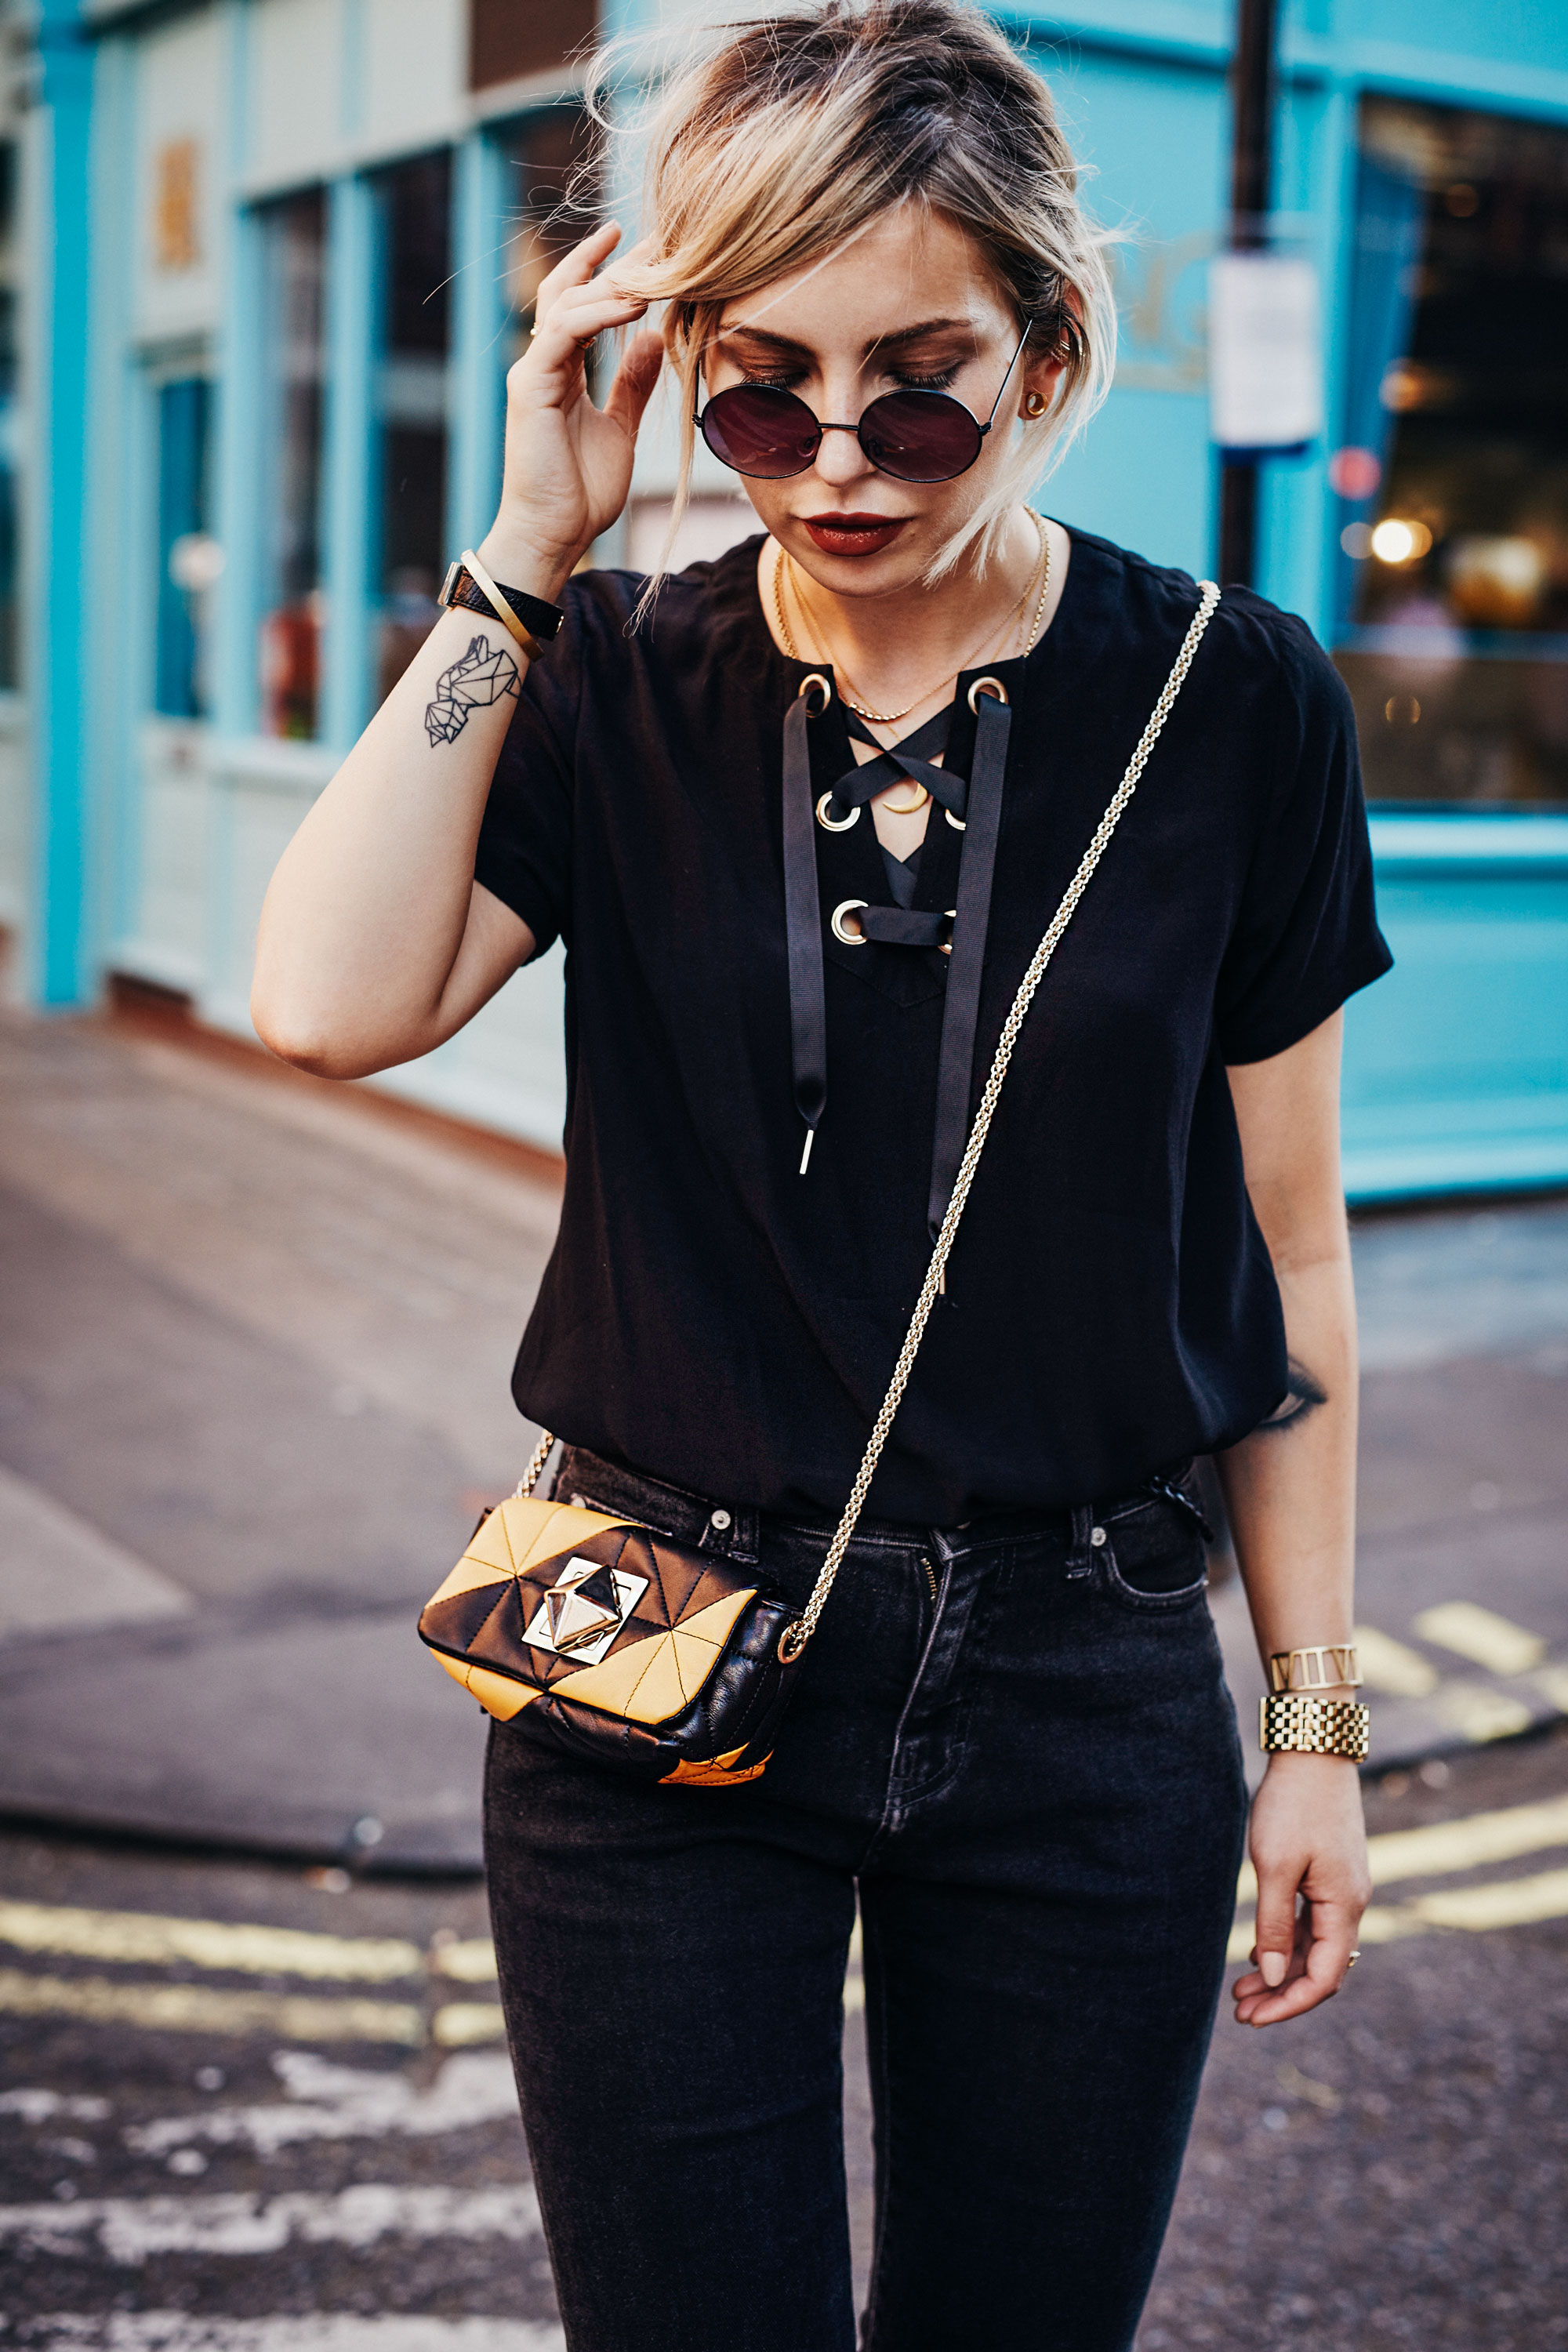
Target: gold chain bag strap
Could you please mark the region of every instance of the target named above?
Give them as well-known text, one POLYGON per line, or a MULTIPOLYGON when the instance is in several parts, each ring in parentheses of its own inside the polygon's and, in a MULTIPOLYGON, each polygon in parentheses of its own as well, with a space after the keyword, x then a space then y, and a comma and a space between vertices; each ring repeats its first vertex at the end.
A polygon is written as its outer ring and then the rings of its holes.
POLYGON ((679 1785, 735 1786, 763 1773, 799 1668, 851 1541, 936 1300, 1016 1041, 1033 998, 1143 772, 1221 596, 1217 585, 1202 582, 1200 605, 1125 772, 1025 974, 1005 1022, 901 1350, 842 1516, 806 1605, 797 1612, 717 1555, 668 1538, 654 1528, 583 1507, 531 1497, 553 1439, 544 1432, 515 1495, 482 1517, 463 1557, 420 1614, 419 1635, 486 1711, 558 1748, 644 1778, 679 1785))

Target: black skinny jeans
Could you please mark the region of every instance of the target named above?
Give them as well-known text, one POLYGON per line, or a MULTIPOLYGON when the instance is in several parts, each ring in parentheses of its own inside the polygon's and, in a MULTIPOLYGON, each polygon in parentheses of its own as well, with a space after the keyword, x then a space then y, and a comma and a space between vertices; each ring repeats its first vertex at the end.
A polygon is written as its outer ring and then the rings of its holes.
MULTIPOLYGON (((570 2352, 850 2352, 855 2341, 841 2116, 842 1982, 858 1891, 877 2161, 876 2257, 862 2343, 878 2352, 1123 2352, 1131 2343, 1170 2210, 1217 2002, 1247 1802, 1237 1732, 1205 1596, 1202 1539, 1181 1505, 1147 1493, 1070 1514, 940 1531, 870 1525, 849 1550, 767 1773, 742 1788, 645 1786, 552 1754, 513 1727, 493 1727, 487 1776, 487 1853, 502 2000, 570 2352)), ((569 1450, 555 1487, 743 1562, 796 1601, 808 1592, 829 1534, 693 1496, 569 1450)))

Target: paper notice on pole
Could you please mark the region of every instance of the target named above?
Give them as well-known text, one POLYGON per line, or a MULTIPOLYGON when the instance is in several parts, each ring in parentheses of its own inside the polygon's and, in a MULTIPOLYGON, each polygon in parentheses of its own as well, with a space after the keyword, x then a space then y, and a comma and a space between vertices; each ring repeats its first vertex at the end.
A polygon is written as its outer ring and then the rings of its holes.
POLYGON ((1210 263, 1209 315, 1211 435, 1222 449, 1259 452, 1300 447, 1320 435, 1323 419, 1321 320, 1317 273, 1310 261, 1284 255, 1243 252, 1220 255, 1210 263))

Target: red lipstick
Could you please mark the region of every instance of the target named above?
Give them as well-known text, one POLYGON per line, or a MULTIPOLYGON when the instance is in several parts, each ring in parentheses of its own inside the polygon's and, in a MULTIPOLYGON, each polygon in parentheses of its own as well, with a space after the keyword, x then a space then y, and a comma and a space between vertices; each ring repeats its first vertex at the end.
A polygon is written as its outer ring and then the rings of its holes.
POLYGON ((865 557, 881 552, 904 527, 907 518, 889 518, 869 513, 829 513, 799 519, 814 543, 824 553, 850 557, 865 557))

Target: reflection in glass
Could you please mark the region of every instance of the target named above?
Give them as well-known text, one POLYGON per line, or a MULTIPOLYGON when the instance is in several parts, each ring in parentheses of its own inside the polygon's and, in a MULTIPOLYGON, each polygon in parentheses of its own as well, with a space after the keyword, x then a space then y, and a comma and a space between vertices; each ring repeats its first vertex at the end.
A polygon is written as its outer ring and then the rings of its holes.
POLYGON ((211 388, 205 378, 189 377, 162 383, 157 392, 158 537, 154 708, 163 715, 188 719, 203 718, 210 708, 207 660, 212 593, 222 568, 221 554, 208 530, 208 447, 211 388))
POLYGON ((1568 131, 1504 117, 1377 100, 1363 105, 1356 251, 1342 442, 1329 468, 1338 499, 1339 583, 1336 658, 1355 698, 1369 791, 1373 797, 1511 804, 1568 802, 1568 131))
POLYGON ((374 391, 380 470, 377 698, 382 700, 405 669, 438 614, 435 597, 445 566, 450 312, 450 158, 443 152, 413 160, 377 180, 380 230, 379 348, 374 391))
POLYGON ((326 212, 323 193, 318 189, 264 208, 260 214, 264 314, 264 359, 261 511, 263 541, 259 651, 263 732, 276 736, 311 740, 318 732, 322 623, 321 503, 325 373, 324 320, 326 212))

